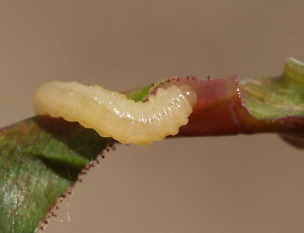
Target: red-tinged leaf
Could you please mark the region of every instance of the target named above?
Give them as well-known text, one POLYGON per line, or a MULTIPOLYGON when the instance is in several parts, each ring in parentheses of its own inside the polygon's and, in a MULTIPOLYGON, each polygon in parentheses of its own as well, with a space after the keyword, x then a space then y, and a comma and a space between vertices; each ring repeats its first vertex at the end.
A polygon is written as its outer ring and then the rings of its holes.
POLYGON ((186 126, 181 127, 178 136, 195 136, 218 135, 227 135, 236 134, 241 132, 241 126, 236 115, 236 110, 242 107, 241 99, 238 92, 239 88, 239 76, 226 77, 228 78, 206 80, 184 77, 170 79, 156 87, 165 87, 169 85, 181 85, 185 84, 191 87, 197 95, 197 102, 193 109, 193 113, 190 115, 189 122, 186 126))
MULTIPOLYGON (((104 149, 111 139, 107 138, 102 138, 92 130, 84 128, 77 123, 72 123, 48 117, 34 117, 4 129, 0 130, 0 189, 0 232, 34 232, 39 227, 39 223, 43 220, 58 198, 65 193, 67 189, 73 185, 81 171, 90 161, 95 160, 98 154, 104 149)), ((239 76, 235 76, 219 79, 175 78, 129 92, 128 97, 140 102, 149 95, 154 93, 157 88, 173 85, 189 85, 197 95, 197 102, 193 108, 193 112, 190 116, 188 124, 180 128, 179 136, 198 136, 248 134, 264 132, 271 132, 280 133, 284 139, 298 147, 303 147, 304 135, 304 64, 289 58, 282 76, 271 78, 264 78, 240 82, 239 76)))
POLYGON ((218 79, 201 79, 185 77, 171 79, 157 84, 153 92, 158 88, 173 85, 181 85, 185 84, 191 87, 195 92, 197 96, 197 103, 193 108, 193 112, 189 118, 189 123, 185 126, 181 127, 178 136, 208 136, 265 133, 272 133, 270 132, 289 134, 300 136, 304 136, 304 65, 293 59, 289 59, 286 64, 285 69, 282 75, 278 77, 257 79, 241 82, 238 75, 230 77, 218 79))
POLYGON ((28 233, 32 232, 36 232, 40 222, 47 217, 47 213, 53 208, 59 197, 63 197, 69 188, 73 186, 77 180, 79 174, 90 162, 96 160, 97 156, 104 150, 109 142, 110 138, 101 138, 95 131, 84 128, 77 123, 72 123, 59 119, 47 117, 34 117, 1 130, 0 135, 0 232, 28 233))

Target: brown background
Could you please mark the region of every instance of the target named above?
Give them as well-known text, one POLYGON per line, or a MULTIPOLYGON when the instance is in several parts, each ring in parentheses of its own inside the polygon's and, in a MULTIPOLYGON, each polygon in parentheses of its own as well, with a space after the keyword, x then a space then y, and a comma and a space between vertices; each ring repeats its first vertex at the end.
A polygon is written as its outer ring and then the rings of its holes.
MULTIPOLYGON (((238 0, 174 1, 161 0, 147 1, 142 0, 80 1, 64 0, 24 1, 0 0, 0 43, 1 111, 0 126, 5 126, 33 115, 32 106, 32 95, 37 87, 48 80, 58 79, 68 81, 73 80, 89 84, 96 84, 119 91, 133 88, 175 75, 189 75, 219 77, 239 73, 245 78, 280 74, 285 57, 292 56, 304 61, 304 40, 303 17, 304 1, 263 0, 247 1, 238 0)), ((304 232, 304 154, 284 143, 275 135, 248 136, 167 140, 144 147, 132 146, 119 146, 115 152, 107 153, 100 166, 85 176, 82 184, 77 186, 72 197, 67 199, 58 212, 58 217, 53 219, 45 232, 65 233, 69 232, 146 233, 195 233, 199 232, 218 233, 241 233, 304 232)))

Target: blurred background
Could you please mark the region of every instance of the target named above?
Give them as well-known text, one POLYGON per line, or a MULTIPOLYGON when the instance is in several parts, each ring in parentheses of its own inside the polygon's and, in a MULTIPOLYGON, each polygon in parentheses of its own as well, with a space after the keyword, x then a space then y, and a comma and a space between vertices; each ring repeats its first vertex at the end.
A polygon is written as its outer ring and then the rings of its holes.
MULTIPOLYGON (((202 77, 210 74, 212 78, 240 74, 243 79, 280 74, 286 57, 294 57, 304 62, 303 0, 257 0, 253 1, 235 0, 190 0, 186 1, 174 0, 126 0, 82 1, 78 0, 26 1, 0 0, 0 100, 1 109, 0 128, 34 115, 32 104, 33 93, 38 86, 50 80, 76 81, 88 84, 96 84, 118 91, 133 89, 172 76, 192 75, 202 77)), ((57 218, 52 218, 45 232, 68 233, 98 232, 117 233, 197 233, 201 232, 216 233, 237 233, 304 232, 304 153, 284 143, 275 135, 257 135, 251 136, 217 137, 172 139, 146 146, 117 146, 116 151, 108 152, 100 165, 81 178, 83 182, 77 185, 73 193, 60 207, 57 218)))

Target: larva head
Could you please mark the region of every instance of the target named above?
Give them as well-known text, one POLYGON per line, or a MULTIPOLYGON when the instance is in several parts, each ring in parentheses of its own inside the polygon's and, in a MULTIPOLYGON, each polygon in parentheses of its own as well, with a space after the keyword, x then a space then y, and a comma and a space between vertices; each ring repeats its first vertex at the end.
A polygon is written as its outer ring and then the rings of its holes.
POLYGON ((61 117, 68 121, 76 121, 85 127, 94 129, 102 136, 107 137, 111 137, 122 143, 131 144, 148 144, 154 141, 158 141, 163 139, 167 136, 177 134, 180 127, 188 123, 188 117, 192 111, 192 107, 196 101, 195 93, 186 85, 176 86, 174 85, 165 89, 159 88, 155 96, 151 95, 146 102, 137 102, 127 99, 125 95, 115 92, 110 91, 98 86, 87 86, 77 83, 66 83, 57 81, 48 83, 41 87, 37 92, 35 96, 35 110, 37 114, 48 114, 53 117, 61 117))

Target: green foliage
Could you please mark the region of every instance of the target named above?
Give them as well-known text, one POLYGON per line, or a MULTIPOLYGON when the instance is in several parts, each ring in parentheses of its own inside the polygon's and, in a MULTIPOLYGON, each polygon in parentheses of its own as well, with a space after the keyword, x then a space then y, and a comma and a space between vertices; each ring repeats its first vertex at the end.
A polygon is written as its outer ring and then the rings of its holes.
POLYGON ((95 160, 100 153, 104 150, 111 139, 102 138, 92 130, 83 128, 78 123, 69 123, 60 119, 54 119, 47 117, 34 117, 12 126, 1 131, 0 136, 0 200, 1 204, 0 213, 0 232, 7 233, 11 232, 18 233, 26 233, 34 232, 49 211, 55 204, 58 198, 66 192, 68 188, 74 185, 80 172, 90 161, 95 160))
MULTIPOLYGON (((111 141, 113 139, 100 137, 95 131, 83 127, 76 123, 72 123, 59 119, 38 116, 23 121, 0 131, 0 233, 28 233, 35 232, 39 225, 54 206, 59 198, 71 187, 75 184, 81 171, 99 156, 111 141)), ((194 78, 176 78, 163 82, 158 82, 127 93, 128 98, 138 101, 142 101, 159 87, 167 87, 171 85, 188 85, 195 91, 198 100, 189 119, 189 123, 180 129, 179 136, 229 135, 242 133, 275 132, 293 134, 291 140, 288 136, 288 141, 296 139, 304 135, 304 64, 292 59, 288 59, 283 74, 273 78, 262 78, 239 83, 239 76, 235 76, 221 79, 209 80, 201 80, 194 78)), ((299 139, 301 146, 303 140, 299 139)))
POLYGON ((245 81, 241 84, 242 94, 249 112, 259 119, 265 119, 282 118, 290 116, 304 117, 304 64, 294 59, 290 58, 286 62, 284 71, 281 76, 270 78, 263 78, 245 81))

